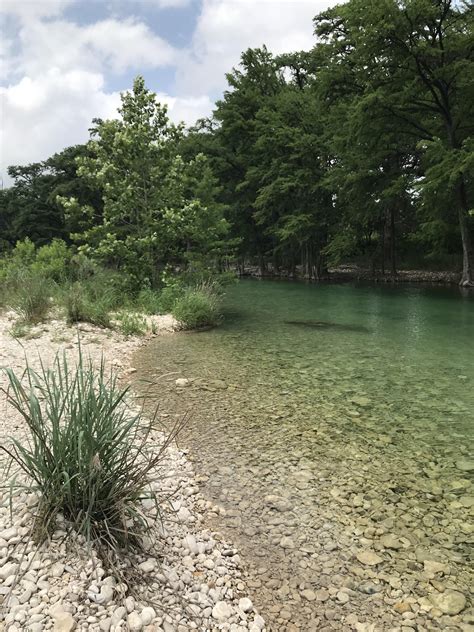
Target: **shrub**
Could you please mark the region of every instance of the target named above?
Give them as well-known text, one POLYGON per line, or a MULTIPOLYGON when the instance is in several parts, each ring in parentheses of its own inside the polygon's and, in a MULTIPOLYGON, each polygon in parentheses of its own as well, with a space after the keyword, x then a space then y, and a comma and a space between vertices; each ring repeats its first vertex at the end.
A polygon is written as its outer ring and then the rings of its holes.
POLYGON ((159 303, 160 313, 167 313, 172 312, 173 308, 175 304, 178 299, 182 298, 185 292, 185 287, 177 283, 176 284, 170 285, 163 288, 160 293, 159 303))
POLYGON ((162 308, 161 303, 161 297, 159 293, 149 288, 145 288, 140 291, 135 302, 136 307, 141 311, 148 314, 159 314, 162 308))
POLYGON ((18 274, 16 280, 11 282, 9 304, 20 316, 23 322, 28 323, 38 323, 45 319, 51 306, 51 296, 53 288, 51 282, 42 276, 28 271, 18 270, 18 274))
POLYGON ((7 455, 11 495, 16 488, 37 493, 40 499, 33 527, 33 535, 39 544, 55 530, 58 516, 62 516, 69 525, 67 532, 83 536, 105 562, 117 569, 121 566, 116 563, 121 550, 141 549, 141 535, 149 533, 152 526, 149 515, 143 513, 141 501, 151 498, 156 509, 154 519, 158 518, 163 505, 158 482, 165 449, 175 437, 182 424, 178 423, 157 446, 155 440, 156 414, 151 420, 144 418, 141 411, 133 412, 124 405, 128 390, 119 388, 115 373, 106 376, 104 360, 96 370, 90 360, 84 364, 81 351, 78 364, 71 368, 65 355, 57 356, 51 369, 42 368, 38 373, 28 366, 21 380, 11 369, 6 369, 9 387, 4 391, 10 404, 20 413, 26 423, 28 434, 26 440, 11 440, 10 444, 0 446, 7 455))
POLYGON ((68 324, 73 324, 79 322, 87 322, 102 327, 111 327, 109 312, 108 300, 91 298, 90 293, 87 287, 84 283, 76 282, 62 290, 61 295, 61 300, 65 308, 66 313, 66 317, 68 324))
POLYGON ((54 239, 51 243, 38 249, 35 260, 31 265, 32 272, 58 282, 65 281, 69 273, 69 269, 71 257, 71 253, 66 243, 62 240, 58 239, 54 239))
POLYGON ((119 329, 123 335, 128 336, 138 335, 140 336, 146 334, 147 325, 146 320, 139 314, 134 313, 130 312, 122 312, 119 316, 120 325, 119 329))
POLYGON ((184 292, 182 296, 175 301, 172 311, 173 316, 180 322, 182 327, 186 329, 193 329, 210 326, 215 326, 221 320, 220 307, 220 299, 212 285, 203 283, 195 287, 187 288, 184 292))

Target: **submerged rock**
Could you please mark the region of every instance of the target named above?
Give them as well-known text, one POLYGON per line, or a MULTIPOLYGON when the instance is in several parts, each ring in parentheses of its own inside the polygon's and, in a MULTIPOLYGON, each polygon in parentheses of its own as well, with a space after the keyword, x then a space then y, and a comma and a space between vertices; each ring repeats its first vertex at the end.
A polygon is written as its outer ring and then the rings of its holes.
POLYGON ((360 552, 356 555, 357 559, 364 565, 373 566, 377 565, 383 562, 383 559, 379 556, 373 551, 369 550, 365 550, 360 552))
POLYGON ((430 598, 431 603, 442 612, 445 614, 454 615, 458 614, 466 607, 466 598, 464 594, 455 590, 446 590, 445 592, 432 594, 430 598))

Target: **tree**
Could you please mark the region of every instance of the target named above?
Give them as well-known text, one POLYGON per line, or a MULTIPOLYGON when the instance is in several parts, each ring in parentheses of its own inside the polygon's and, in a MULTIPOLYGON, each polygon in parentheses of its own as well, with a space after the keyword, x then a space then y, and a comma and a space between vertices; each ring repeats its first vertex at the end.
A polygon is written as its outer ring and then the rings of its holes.
POLYGON ((356 73, 365 75, 364 94, 371 92, 386 113, 396 121, 400 133, 412 135, 425 155, 426 166, 418 187, 422 194, 434 188, 445 188, 451 192, 451 203, 456 207, 463 254, 461 285, 474 285, 474 259, 470 213, 473 192, 472 151, 472 138, 474 131, 474 71, 473 10, 470 5, 447 0, 383 0, 369 5, 362 0, 351 0, 346 5, 340 5, 316 17, 316 32, 334 52, 335 59, 348 58, 356 73))
POLYGON ((169 121, 165 107, 156 102, 156 95, 147 89, 142 77, 137 77, 131 92, 123 93, 119 120, 95 120, 88 146, 90 156, 79 158, 78 173, 101 191, 103 206, 102 218, 96 223, 93 206, 81 205, 75 197, 63 201, 70 218, 84 218, 87 224, 86 229, 74 236, 82 251, 106 264, 121 268, 140 283, 158 284, 162 268, 169 263, 180 263, 200 253, 212 251, 215 242, 222 239, 228 229, 211 194, 212 188, 204 192, 201 185, 212 180, 202 154, 186 162, 177 151, 183 136, 183 126, 175 126, 169 121))

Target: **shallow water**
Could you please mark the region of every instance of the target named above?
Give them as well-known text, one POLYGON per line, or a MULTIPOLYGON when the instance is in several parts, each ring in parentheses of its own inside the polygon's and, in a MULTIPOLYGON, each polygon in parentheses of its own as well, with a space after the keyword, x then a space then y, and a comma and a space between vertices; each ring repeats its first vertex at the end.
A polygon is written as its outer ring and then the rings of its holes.
POLYGON ((192 411, 184 442, 191 450, 205 497, 211 501, 209 524, 233 539, 249 569, 255 602, 273 630, 470 630, 469 587, 472 583, 473 497, 471 452, 474 435, 474 295, 462 294, 456 289, 312 284, 244 280, 227 292, 225 324, 215 330, 158 338, 139 352, 134 360, 140 376, 156 382, 150 391, 165 417, 192 411), (192 383, 183 389, 174 386, 176 378, 187 377, 192 383))

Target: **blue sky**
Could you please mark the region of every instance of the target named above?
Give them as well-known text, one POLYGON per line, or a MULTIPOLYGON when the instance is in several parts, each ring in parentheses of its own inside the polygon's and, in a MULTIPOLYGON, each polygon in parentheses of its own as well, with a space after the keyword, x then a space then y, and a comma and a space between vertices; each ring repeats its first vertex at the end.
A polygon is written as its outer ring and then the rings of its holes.
POLYGON ((129 89, 135 76, 142 73, 147 84, 168 107, 171 119, 191 124, 198 118, 210 115, 215 101, 226 87, 225 73, 238 64, 241 51, 264 44, 275 53, 310 48, 314 42, 312 20, 317 13, 334 4, 335 0, 0 0, 0 145, 0 173, 7 185, 6 166, 12 164, 23 164, 41 160, 69 145, 86 141, 91 120, 95 117, 115 117, 121 91, 129 89))

